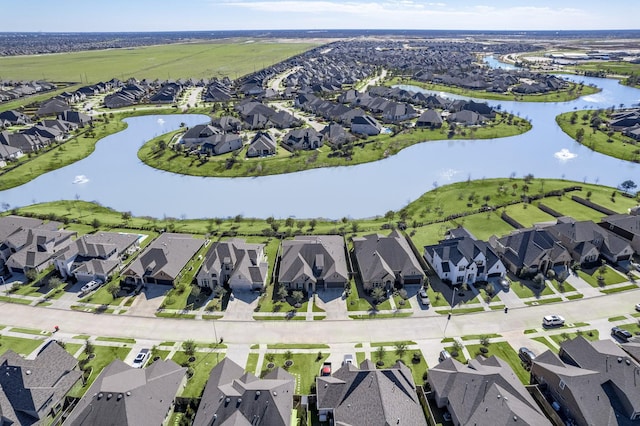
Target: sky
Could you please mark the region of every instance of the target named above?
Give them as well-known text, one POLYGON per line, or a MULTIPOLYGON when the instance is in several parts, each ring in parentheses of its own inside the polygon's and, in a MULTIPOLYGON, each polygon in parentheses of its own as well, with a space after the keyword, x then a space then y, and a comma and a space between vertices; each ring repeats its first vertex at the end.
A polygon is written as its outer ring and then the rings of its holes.
POLYGON ((516 31, 539 30, 573 30, 640 29, 640 5, 634 0, 379 0, 64 0, 57 2, 49 0, 22 0, 11 2, 11 7, 5 7, 0 31, 15 32, 69 32, 231 30, 301 29, 306 30, 335 29, 406 29, 429 30, 502 30, 516 31))

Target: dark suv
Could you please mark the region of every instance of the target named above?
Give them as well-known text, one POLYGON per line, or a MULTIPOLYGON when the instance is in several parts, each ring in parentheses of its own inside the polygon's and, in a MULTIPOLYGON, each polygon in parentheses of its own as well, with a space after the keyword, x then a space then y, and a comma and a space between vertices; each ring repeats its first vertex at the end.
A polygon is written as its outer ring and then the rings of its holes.
POLYGON ((613 327, 611 330, 611 335, 620 340, 624 342, 626 342, 630 339, 632 338, 632 334, 628 331, 620 328, 618 327, 613 327))
POLYGON ((521 360, 527 367, 531 366, 532 362, 536 357, 534 353, 529 349, 525 347, 521 347, 518 352, 518 355, 521 360))

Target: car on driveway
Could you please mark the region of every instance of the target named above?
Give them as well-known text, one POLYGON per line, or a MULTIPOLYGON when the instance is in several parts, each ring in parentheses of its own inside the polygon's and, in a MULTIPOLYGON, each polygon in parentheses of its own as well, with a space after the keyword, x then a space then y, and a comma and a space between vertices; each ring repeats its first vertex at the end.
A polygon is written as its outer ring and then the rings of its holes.
POLYGON ((565 320, 562 316, 558 315, 550 315, 543 317, 542 325, 545 327, 549 327, 562 326, 565 324, 565 320))
POLYGON ((530 367, 532 363, 536 356, 535 355, 531 350, 526 347, 521 347, 518 352, 518 355, 521 360, 525 366, 530 367))
POLYGON ((639 303, 635 305, 635 310, 639 312, 640 312, 640 303, 639 303))
POLYGON ((439 359, 438 357, 439 362, 443 362, 445 360, 451 358, 451 354, 446 350, 442 350, 439 354, 439 359))
POLYGON ((425 289, 423 288, 421 288, 418 295, 419 300, 422 305, 427 306, 430 304, 430 300, 425 289))
POLYGON ((143 368, 146 363, 150 355, 150 353, 149 349, 145 348, 140 350, 140 351, 136 356, 132 364, 133 367, 138 368, 143 368))
POLYGON ((620 328, 618 327, 613 327, 611 330, 611 335, 623 342, 627 342, 628 340, 632 338, 632 334, 628 331, 620 328))
POLYGON ((343 364, 341 365, 354 364, 354 358, 352 354, 348 354, 344 355, 343 364))
POLYGON ((80 289, 81 294, 85 294, 90 292, 98 288, 103 283, 99 280, 92 280, 87 283, 81 287, 81 291, 80 289))

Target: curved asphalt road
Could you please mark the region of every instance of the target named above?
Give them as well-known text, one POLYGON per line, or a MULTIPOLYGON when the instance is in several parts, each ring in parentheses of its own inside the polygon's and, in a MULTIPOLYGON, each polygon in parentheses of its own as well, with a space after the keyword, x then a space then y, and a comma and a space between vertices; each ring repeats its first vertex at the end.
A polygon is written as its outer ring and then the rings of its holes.
POLYGON ((294 342, 299 343, 345 343, 369 341, 391 341, 425 339, 492 333, 521 332, 526 329, 540 328, 542 316, 550 314, 559 314, 564 316, 568 324, 604 319, 631 312, 635 304, 640 302, 640 289, 552 304, 510 309, 507 315, 502 310, 454 315, 448 322, 447 315, 435 317, 411 317, 375 320, 265 321, 194 320, 141 317, 125 315, 94 314, 76 311, 2 303, 0 309, 1 315, 0 324, 11 326, 50 330, 57 324, 64 333, 82 334, 156 340, 177 340, 214 341, 222 336, 227 343, 245 344, 294 342))

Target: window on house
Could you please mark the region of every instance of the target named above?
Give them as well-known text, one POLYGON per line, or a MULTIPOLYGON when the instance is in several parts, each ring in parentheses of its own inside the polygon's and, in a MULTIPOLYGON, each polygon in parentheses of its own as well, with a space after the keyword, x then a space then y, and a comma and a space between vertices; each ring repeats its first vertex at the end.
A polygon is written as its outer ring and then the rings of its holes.
POLYGON ((459 271, 463 271, 465 270, 465 266, 463 265, 461 267, 460 265, 458 269, 459 271))
POLYGON ((561 379, 559 383, 559 388, 562 390, 564 390, 566 384, 565 383, 562 379, 561 379))
POLYGON ((457 279, 457 283, 462 283, 464 278, 463 276, 458 276, 457 279))

